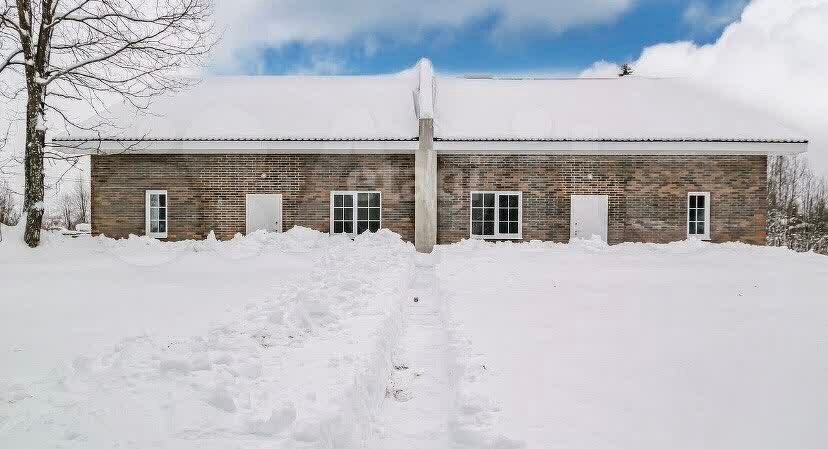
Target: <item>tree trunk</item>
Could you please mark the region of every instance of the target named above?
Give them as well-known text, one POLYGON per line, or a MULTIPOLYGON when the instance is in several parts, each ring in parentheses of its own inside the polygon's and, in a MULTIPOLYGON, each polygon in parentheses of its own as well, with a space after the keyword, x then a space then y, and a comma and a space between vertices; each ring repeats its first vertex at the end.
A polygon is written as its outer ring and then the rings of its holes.
POLYGON ((24 212, 26 210, 26 226, 24 236, 24 240, 29 247, 37 247, 40 242, 42 221, 44 213, 44 159, 45 137, 45 123, 41 123, 45 117, 45 102, 42 93, 43 88, 30 81, 28 93, 26 124, 25 172, 24 212))

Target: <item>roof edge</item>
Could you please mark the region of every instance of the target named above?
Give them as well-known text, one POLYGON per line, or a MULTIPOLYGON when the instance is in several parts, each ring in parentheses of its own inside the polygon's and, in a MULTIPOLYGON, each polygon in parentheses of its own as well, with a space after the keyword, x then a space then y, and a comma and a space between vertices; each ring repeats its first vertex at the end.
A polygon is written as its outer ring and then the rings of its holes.
MULTIPOLYGON (((581 140, 535 141, 501 140, 476 141, 434 140, 434 150, 439 154, 499 154, 522 155, 548 154, 637 155, 749 155, 798 154, 807 152, 807 142, 716 141, 662 140, 611 140, 595 141, 581 140)), ((418 139, 392 140, 238 140, 120 140, 98 141, 69 140, 57 141, 55 150, 69 155, 146 154, 242 154, 248 153, 271 154, 411 154, 418 148, 418 139)))
POLYGON ((810 140, 804 139, 773 139, 751 138, 475 138, 471 137, 467 138, 455 137, 435 137, 433 141, 448 142, 565 142, 593 142, 646 143, 672 143, 677 142, 700 143, 769 143, 792 144, 808 144, 810 140))
POLYGON ((413 137, 376 137, 372 138, 364 137, 343 137, 339 138, 319 137, 224 137, 204 137, 182 138, 152 137, 55 137, 50 140, 57 142, 132 142, 136 143, 145 142, 406 142, 417 141, 420 139, 417 136, 413 137))
MULTIPOLYGON (((57 137, 50 139, 56 142, 132 142, 136 143, 145 142, 409 142, 418 141, 420 137, 413 137, 321 137, 204 137, 182 138, 148 137, 57 137)), ((610 142, 655 143, 685 142, 692 143, 768 143, 791 144, 810 144, 808 139, 773 139, 751 138, 589 138, 487 138, 435 137, 433 141, 446 142, 610 142)))
POLYGON ((439 153, 521 154, 599 154, 644 155, 656 154, 673 155, 758 155, 781 154, 798 154, 807 152, 808 142, 712 140, 576 140, 488 140, 455 140, 435 139, 434 148, 439 153))
POLYGON ((357 139, 231 139, 166 139, 158 138, 136 139, 104 139, 86 140, 76 139, 53 139, 54 150, 69 155, 145 154, 220 154, 245 153, 322 154, 379 153, 402 154, 413 153, 418 146, 418 138, 398 138, 363 140, 357 139))

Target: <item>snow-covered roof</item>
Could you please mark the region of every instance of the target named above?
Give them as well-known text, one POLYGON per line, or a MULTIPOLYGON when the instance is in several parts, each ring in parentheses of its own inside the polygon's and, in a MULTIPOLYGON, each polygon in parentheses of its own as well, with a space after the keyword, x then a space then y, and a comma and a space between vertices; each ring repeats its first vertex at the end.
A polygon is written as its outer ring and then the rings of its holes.
POLYGON ((102 137, 127 140, 136 139, 169 140, 414 140, 419 134, 412 93, 417 88, 417 77, 412 74, 404 73, 397 76, 225 76, 206 78, 194 87, 176 95, 155 99, 149 109, 149 113, 136 113, 127 106, 112 109, 118 127, 117 131, 102 137))
POLYGON ((174 152, 234 150, 243 151, 414 151, 418 137, 418 119, 433 118, 436 150, 515 150, 507 143, 522 140, 520 151, 642 151, 642 144, 655 151, 794 152, 805 151, 807 138, 767 114, 679 80, 630 77, 607 79, 477 79, 435 76, 431 62, 423 58, 416 66, 399 74, 374 76, 246 76, 207 78, 191 90, 155 100, 147 112, 137 114, 127 107, 113 110, 118 132, 92 136, 75 134, 54 139, 70 142, 67 150, 96 150, 95 143, 108 142, 116 151, 127 142, 141 141, 141 145, 130 149, 174 152), (801 145, 774 145, 778 143, 797 143, 801 145), (676 145, 694 143, 694 147, 676 145))
POLYGON ((802 134, 785 126, 771 116, 734 101, 730 101, 680 80, 643 78, 633 76, 608 79, 470 79, 437 76, 436 81, 435 122, 435 140, 447 140, 638 141, 758 141, 762 142, 791 141, 797 142, 805 140, 802 134))

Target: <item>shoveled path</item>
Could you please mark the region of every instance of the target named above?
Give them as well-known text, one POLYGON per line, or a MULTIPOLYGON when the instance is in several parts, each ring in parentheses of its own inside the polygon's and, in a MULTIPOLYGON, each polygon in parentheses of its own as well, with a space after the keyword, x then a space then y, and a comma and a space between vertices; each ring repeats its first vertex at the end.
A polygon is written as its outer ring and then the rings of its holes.
POLYGON ((395 367, 377 425, 375 448, 396 449, 424 449, 449 447, 448 428, 449 413, 453 410, 455 398, 452 386, 450 371, 452 366, 448 335, 444 319, 443 305, 437 292, 434 257, 417 254, 416 281, 412 289, 406 312, 406 327, 393 357, 395 367), (416 295, 418 302, 412 301, 416 295))

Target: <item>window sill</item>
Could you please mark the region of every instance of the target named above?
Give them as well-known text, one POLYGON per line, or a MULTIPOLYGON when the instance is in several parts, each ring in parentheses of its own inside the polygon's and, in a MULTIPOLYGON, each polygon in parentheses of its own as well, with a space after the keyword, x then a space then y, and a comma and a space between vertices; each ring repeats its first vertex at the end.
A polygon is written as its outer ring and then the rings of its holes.
MULTIPOLYGON (((376 234, 380 231, 365 231, 361 234, 353 233, 349 233, 341 232, 341 233, 329 231, 329 235, 331 236, 335 236, 339 235, 346 236, 352 239, 359 235, 366 234, 376 234)), ((383 229, 385 228, 379 228, 381 229, 379 230, 383 229)))
POLYGON ((690 240, 709 241, 713 240, 708 236, 700 236, 692 235, 688 235, 687 239, 690 240))
POLYGON ((480 240, 523 240, 522 235, 491 235, 493 236, 485 235, 487 236, 479 235, 471 235, 470 238, 480 240))

